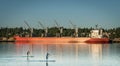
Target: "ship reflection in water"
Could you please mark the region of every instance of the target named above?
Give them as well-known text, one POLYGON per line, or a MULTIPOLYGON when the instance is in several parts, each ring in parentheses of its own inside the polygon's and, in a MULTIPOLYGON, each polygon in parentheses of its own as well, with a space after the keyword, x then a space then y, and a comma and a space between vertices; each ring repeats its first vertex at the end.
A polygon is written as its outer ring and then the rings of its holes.
POLYGON ((37 43, 33 44, 27 43, 0 43, 0 66, 82 66, 80 65, 85 66, 119 66, 120 56, 120 44, 84 44, 86 43, 77 44, 73 43, 69 44, 41 44, 37 43), (47 53, 49 53, 49 55, 46 60, 47 53))

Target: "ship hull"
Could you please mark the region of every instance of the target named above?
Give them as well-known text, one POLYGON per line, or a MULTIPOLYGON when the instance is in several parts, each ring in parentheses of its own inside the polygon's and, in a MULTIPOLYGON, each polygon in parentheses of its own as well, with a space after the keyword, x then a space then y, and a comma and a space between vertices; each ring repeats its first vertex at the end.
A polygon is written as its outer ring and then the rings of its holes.
POLYGON ((109 39, 107 38, 95 38, 81 37, 17 37, 19 36, 15 37, 15 42, 20 42, 18 43, 22 42, 31 43, 35 43, 36 41, 36 43, 49 44, 47 43, 52 44, 57 44, 60 43, 58 44, 64 43, 62 44, 67 43, 65 44, 69 43, 67 44, 72 43, 108 43, 109 41, 109 39))

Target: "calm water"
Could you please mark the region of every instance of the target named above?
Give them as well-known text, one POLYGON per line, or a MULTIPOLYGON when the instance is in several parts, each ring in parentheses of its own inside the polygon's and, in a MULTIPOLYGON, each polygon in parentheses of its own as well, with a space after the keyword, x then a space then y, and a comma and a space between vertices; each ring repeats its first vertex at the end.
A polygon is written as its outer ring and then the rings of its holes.
POLYGON ((120 62, 119 64, 120 58, 120 43, 110 44, 73 44, 40 44, 31 44, 25 43, 21 44, 11 43, 0 43, 0 66, 120 66, 120 62), (48 58, 48 60, 53 60, 56 62, 45 62, 46 61, 46 53, 48 52, 50 54, 48 58), (30 53, 30 55, 33 57, 27 57, 27 52, 29 49, 30 53), (41 61, 45 61, 43 62, 41 61))

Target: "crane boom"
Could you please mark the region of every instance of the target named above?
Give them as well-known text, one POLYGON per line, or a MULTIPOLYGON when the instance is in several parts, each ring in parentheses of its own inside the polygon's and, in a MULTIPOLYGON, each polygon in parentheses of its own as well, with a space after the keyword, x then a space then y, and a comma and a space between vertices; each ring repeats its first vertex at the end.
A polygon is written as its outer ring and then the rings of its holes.
POLYGON ((61 27, 60 26, 56 20, 54 20, 55 23, 57 27, 61 27))
POLYGON ((48 28, 44 27, 42 23, 39 21, 38 23, 40 24, 44 31, 44 36, 47 37, 48 32, 48 28))
POLYGON ((41 22, 39 20, 38 24, 39 23, 44 30, 45 28, 41 22))
POLYGON ((59 32, 59 37, 62 37, 63 31, 63 27, 60 26, 56 20, 54 20, 54 21, 56 25, 59 30, 60 34, 59 32))
POLYGON ((24 22, 28 27, 30 31, 30 37, 32 37, 33 30, 27 22, 28 21, 24 21, 24 22))
POLYGON ((30 30, 31 28, 27 22, 28 21, 24 21, 24 22, 28 27, 30 30))
POLYGON ((74 37, 78 37, 78 27, 77 29, 76 25, 74 25, 69 19, 70 24, 73 26, 74 32, 74 37))
POLYGON ((72 25, 75 30, 76 26, 76 25, 73 24, 71 20, 69 20, 70 24, 72 25))

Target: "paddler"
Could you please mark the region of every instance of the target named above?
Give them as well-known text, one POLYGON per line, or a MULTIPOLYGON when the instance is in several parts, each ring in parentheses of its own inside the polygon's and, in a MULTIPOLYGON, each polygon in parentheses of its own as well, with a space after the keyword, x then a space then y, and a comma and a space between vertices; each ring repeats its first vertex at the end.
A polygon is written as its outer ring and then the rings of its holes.
POLYGON ((47 61, 50 54, 47 52, 46 57, 46 59, 47 61))
POLYGON ((31 55, 30 54, 30 51, 27 51, 27 56, 31 55))
POLYGON ((27 61, 29 61, 30 51, 28 49, 27 54, 27 61))

